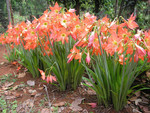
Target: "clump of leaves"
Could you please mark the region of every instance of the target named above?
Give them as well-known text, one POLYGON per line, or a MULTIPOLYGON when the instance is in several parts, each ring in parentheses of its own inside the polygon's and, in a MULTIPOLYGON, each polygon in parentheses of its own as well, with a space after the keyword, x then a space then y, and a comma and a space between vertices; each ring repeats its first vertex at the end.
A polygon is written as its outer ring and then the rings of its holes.
POLYGON ((16 113, 17 103, 17 101, 16 100, 12 102, 10 102, 6 100, 5 99, 3 95, 0 99, 0 112, 3 113, 7 113, 11 112, 12 113, 16 113))
POLYGON ((15 82, 17 80, 15 79, 10 78, 12 77, 12 76, 11 72, 10 74, 6 74, 1 77, 0 80, 1 80, 0 83, 1 84, 5 83, 6 81, 11 82, 15 82))

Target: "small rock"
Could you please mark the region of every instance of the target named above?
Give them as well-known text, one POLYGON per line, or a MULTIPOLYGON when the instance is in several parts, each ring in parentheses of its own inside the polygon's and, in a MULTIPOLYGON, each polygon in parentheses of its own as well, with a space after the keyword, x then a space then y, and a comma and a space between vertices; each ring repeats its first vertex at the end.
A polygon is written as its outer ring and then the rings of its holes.
POLYGON ((28 79, 27 84, 32 87, 33 86, 35 86, 35 81, 29 80, 28 79))

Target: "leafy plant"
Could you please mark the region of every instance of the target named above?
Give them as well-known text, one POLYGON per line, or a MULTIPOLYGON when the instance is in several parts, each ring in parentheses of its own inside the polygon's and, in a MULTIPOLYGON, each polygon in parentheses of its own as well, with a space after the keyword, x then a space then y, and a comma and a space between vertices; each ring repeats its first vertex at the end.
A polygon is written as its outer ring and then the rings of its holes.
POLYGON ((18 59, 18 53, 17 55, 16 50, 13 46, 13 45, 6 44, 7 54, 4 55, 4 58, 8 60, 10 62, 12 62, 18 59), (11 47, 12 45, 12 49, 11 47))
POLYGON ((15 82, 17 80, 15 79, 11 79, 12 75, 13 74, 5 74, 7 75, 2 75, 4 76, 0 77, 1 82, 0 83, 2 84, 6 82, 6 81, 11 82, 15 82))
POLYGON ((42 67, 42 62, 40 60, 40 55, 37 50, 38 49, 32 50, 29 51, 24 49, 23 45, 21 45, 20 49, 21 47, 20 51, 16 49, 17 54, 18 53, 20 61, 18 62, 27 68, 34 78, 37 77, 41 76, 39 74, 39 73, 38 69, 42 67))
POLYGON ((17 101, 10 102, 4 99, 4 97, 3 95, 0 99, 0 110, 2 113, 6 113, 11 112, 12 113, 16 113, 17 103, 17 101))
MULTIPOLYGON (((80 83, 82 78, 82 76, 84 72, 84 67, 77 61, 75 61, 75 60, 69 63, 66 62, 68 61, 67 57, 73 44, 74 44, 74 39, 73 41, 70 37, 69 43, 65 43, 64 45, 58 42, 57 42, 52 45, 50 45, 50 48, 52 48, 53 55, 47 56, 49 55, 44 56, 41 58, 43 62, 47 64, 47 67, 51 67, 48 70, 53 73, 56 77, 59 85, 60 90, 64 91, 68 88, 76 89, 80 83)), ((43 47, 42 49, 44 49, 43 47)))

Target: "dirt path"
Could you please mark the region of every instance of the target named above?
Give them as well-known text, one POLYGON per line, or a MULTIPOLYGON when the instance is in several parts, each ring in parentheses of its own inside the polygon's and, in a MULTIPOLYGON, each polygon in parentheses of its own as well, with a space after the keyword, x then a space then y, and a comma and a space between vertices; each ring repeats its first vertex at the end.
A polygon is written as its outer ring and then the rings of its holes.
POLYGON ((0 63, 3 62, 7 62, 7 60, 2 56, 7 53, 6 49, 4 45, 0 45, 0 63))

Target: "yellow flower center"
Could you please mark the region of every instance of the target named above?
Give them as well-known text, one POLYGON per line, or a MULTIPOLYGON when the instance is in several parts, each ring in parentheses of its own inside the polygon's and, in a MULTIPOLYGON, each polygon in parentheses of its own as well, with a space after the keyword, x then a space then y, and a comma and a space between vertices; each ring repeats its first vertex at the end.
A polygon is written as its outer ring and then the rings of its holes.
POLYGON ((75 27, 76 29, 80 28, 80 25, 76 25, 75 27))
POLYGON ((63 37, 66 37, 66 34, 64 33, 60 35, 63 37))
POLYGON ((60 11, 56 10, 55 9, 55 13, 58 13, 60 11))
POLYGON ((117 41, 114 41, 113 44, 116 45, 117 45, 117 41))

